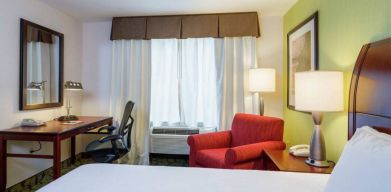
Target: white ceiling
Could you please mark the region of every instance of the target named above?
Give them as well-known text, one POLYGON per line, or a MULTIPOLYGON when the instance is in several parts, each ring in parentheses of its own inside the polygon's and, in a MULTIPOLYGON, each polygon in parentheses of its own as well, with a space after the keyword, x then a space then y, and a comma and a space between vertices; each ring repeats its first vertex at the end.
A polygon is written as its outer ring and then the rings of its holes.
POLYGON ((225 12, 238 12, 257 11, 264 15, 282 15, 292 6, 298 1, 296 0, 41 0, 41 1, 70 15, 78 19, 85 21, 110 20, 113 16, 133 16, 156 15, 185 14, 218 13, 225 12))

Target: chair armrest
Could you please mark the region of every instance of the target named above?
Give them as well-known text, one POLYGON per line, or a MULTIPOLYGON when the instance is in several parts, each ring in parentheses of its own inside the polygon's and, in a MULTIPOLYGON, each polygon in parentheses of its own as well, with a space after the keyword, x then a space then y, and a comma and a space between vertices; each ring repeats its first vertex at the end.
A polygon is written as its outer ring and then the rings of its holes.
POLYGON ((192 167, 196 167, 197 165, 195 159, 196 159, 197 151, 204 149, 222 148, 226 148, 230 146, 231 142, 231 132, 229 131, 225 131, 221 132, 209 133, 204 134, 192 135, 188 137, 187 142, 190 147, 189 162, 189 166, 192 167))
POLYGON ((100 133, 104 130, 108 130, 106 131, 111 134, 116 128, 117 130, 117 127, 111 126, 107 126, 103 127, 99 129, 98 128, 98 133, 100 133))
POLYGON ((221 131, 223 132, 208 133, 202 134, 192 135, 188 137, 187 142, 189 145, 191 149, 200 150, 204 149, 225 148, 230 147, 231 139, 231 135, 230 131, 221 131))
POLYGON ((103 137, 99 139, 99 142, 102 143, 109 141, 117 140, 122 139, 122 136, 120 135, 110 135, 103 137))
POLYGON ((237 163, 253 160, 261 157, 261 155, 264 149, 270 149, 281 150, 285 149, 286 146, 284 142, 280 141, 264 141, 266 142, 261 142, 252 144, 244 145, 228 149, 228 150, 225 157, 227 166, 228 165, 233 165, 237 163))

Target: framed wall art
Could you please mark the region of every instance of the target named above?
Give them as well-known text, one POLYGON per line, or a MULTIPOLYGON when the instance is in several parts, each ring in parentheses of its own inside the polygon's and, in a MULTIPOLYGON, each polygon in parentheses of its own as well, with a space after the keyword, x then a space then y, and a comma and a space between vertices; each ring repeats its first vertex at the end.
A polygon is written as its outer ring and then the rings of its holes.
POLYGON ((304 71, 317 70, 318 68, 318 11, 306 19, 290 31, 287 35, 287 54, 288 73, 287 84, 288 89, 287 91, 288 95, 287 100, 288 98, 287 104, 289 109, 295 110, 295 73, 304 71))

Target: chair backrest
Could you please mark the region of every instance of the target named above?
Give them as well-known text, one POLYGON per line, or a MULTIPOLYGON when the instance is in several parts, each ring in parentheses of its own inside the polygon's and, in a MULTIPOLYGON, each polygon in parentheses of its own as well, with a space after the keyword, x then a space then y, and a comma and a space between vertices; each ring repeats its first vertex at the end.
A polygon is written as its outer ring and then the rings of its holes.
POLYGON ((124 140, 126 136, 126 143, 123 144, 125 144, 127 149, 129 150, 131 147, 131 133, 132 127, 134 120, 132 116, 131 115, 135 103, 131 101, 128 101, 125 107, 121 123, 118 129, 118 134, 124 137, 124 140), (130 118, 130 123, 129 121, 130 118))
POLYGON ((231 143, 231 147, 234 147, 249 144, 261 142, 266 141, 282 141, 283 137, 284 122, 282 119, 251 114, 243 114, 239 113, 235 115, 232 125, 231 130, 232 139, 231 143))

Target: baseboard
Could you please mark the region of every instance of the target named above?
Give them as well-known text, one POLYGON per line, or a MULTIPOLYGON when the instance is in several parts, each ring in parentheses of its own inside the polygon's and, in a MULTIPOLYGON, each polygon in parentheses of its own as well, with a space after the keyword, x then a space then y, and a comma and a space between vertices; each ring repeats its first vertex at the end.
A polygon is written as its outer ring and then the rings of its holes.
POLYGON ((168 154, 154 153, 150 153, 150 157, 165 158, 183 159, 189 159, 189 155, 173 154, 168 154))

